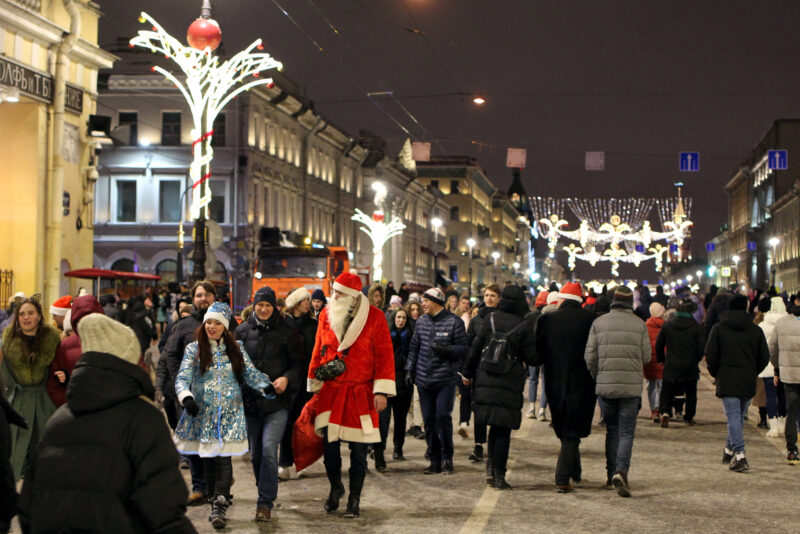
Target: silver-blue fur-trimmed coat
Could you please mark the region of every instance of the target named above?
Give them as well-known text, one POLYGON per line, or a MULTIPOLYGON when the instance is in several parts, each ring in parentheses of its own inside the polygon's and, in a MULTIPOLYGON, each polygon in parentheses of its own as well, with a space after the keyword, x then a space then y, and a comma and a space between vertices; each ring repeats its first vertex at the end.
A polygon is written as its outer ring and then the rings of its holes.
MULTIPOLYGON (((193 417, 184 411, 176 428, 174 438, 177 449, 183 454, 198 454, 202 457, 231 456, 241 455, 248 451, 247 427, 244 413, 241 388, 228 358, 224 344, 211 343, 212 363, 206 373, 201 373, 198 351, 198 343, 194 341, 186 347, 175 384, 176 392, 180 402, 192 395, 199 408, 198 416, 193 417)), ((256 391, 261 391, 271 383, 269 377, 255 368, 241 342, 237 342, 243 357, 243 378, 245 383, 256 391)))

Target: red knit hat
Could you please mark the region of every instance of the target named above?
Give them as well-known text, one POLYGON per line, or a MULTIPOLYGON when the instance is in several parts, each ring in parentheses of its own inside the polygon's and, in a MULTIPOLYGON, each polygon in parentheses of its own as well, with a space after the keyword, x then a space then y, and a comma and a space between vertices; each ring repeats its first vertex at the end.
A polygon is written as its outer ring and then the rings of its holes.
POLYGON ((541 291, 539 294, 538 292, 534 305, 536 308, 543 307, 546 305, 547 301, 548 291, 541 291))
POLYGON ((582 302, 582 289, 580 284, 571 282, 564 285, 561 289, 559 293, 559 298, 567 300, 573 300, 578 302, 582 302))
POLYGON ((71 308, 72 298, 71 294, 58 298, 51 306, 50 309, 50 314, 60 316, 65 316, 67 311, 71 308))
POLYGON ((336 278, 333 285, 333 289, 349 296, 358 297, 363 287, 362 282, 359 276, 345 271, 336 278))

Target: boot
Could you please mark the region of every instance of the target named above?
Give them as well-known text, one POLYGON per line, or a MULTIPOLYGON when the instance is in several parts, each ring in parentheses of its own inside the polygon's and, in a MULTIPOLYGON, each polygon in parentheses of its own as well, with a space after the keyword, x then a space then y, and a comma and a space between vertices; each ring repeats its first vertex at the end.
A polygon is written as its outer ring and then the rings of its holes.
POLYGON ((224 495, 217 495, 211 502, 211 512, 208 519, 214 529, 219 530, 225 528, 227 522, 226 517, 226 511, 229 504, 224 495))
POLYGON ((348 498, 348 502, 346 510, 344 514, 344 518, 357 518, 360 514, 359 503, 360 505, 360 496, 363 488, 364 480, 364 476, 353 476, 351 473, 349 485, 350 492, 348 498))
POLYGON ((494 470, 493 459, 488 455, 486 466, 486 482, 487 486, 494 486, 495 480, 495 475, 494 470))
POLYGON ((766 434, 766 437, 775 438, 779 437, 778 420, 777 418, 769 418, 768 423, 769 429, 766 434))
POLYGON ((374 450, 375 469, 379 472, 386 472, 387 466, 384 455, 384 449, 377 447, 374 450))
POLYGON ((324 504, 324 508, 326 512, 331 513, 338 509, 340 500, 343 497, 345 490, 341 480, 341 471, 340 469, 333 473, 327 473, 331 488, 329 494, 328 498, 324 504))
POLYGON ((494 484, 494 488, 500 490, 509 490, 513 488, 507 483, 505 479, 505 475, 506 471, 505 470, 495 469, 494 484))
POLYGON ((767 429, 768 427, 767 416, 767 412, 765 407, 760 407, 758 408, 759 412, 759 422, 757 426, 759 428, 767 429))
POLYGON ((785 416, 783 417, 778 417, 777 420, 777 425, 778 435, 783 437, 785 428, 786 422, 786 418, 785 416))
POLYGON ((483 461, 483 445, 476 443, 474 447, 473 453, 469 456, 469 460, 476 463, 483 461))

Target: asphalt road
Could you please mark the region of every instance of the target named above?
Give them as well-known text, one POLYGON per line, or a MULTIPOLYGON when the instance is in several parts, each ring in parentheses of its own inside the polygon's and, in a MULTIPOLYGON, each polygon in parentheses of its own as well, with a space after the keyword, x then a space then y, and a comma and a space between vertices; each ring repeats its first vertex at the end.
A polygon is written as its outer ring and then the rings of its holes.
MULTIPOLYGON (((280 483, 278 499, 271 523, 254 524, 256 489, 250 464, 242 458, 234 459, 234 503, 228 510, 229 523, 226 532, 285 532, 318 534, 340 532, 387 533, 591 532, 797 532, 797 499, 800 482, 800 466, 786 465, 783 439, 765 438, 764 431, 756 428, 757 412, 753 407, 745 432, 749 473, 732 473, 721 462, 726 433, 724 413, 707 374, 700 380, 697 425, 692 427, 674 423, 666 430, 651 422, 646 399, 638 421, 629 478, 633 498, 623 499, 605 488, 604 429, 596 424, 590 437, 582 441, 583 482, 573 494, 557 494, 554 489, 554 472, 559 444, 548 423, 524 418, 522 428, 512 434, 510 468, 507 478, 514 490, 501 492, 484 485, 484 464, 472 464, 467 458, 474 442, 455 437, 455 474, 423 476, 425 441, 408 438, 405 448, 406 461, 397 462, 387 458, 389 469, 383 474, 374 471, 372 461, 362 496, 360 519, 343 519, 344 497, 340 512, 329 516, 322 508, 329 488, 321 461, 309 468, 307 477, 280 483)), ((214 532, 207 520, 209 506, 190 508, 188 514, 200 532, 214 532)))

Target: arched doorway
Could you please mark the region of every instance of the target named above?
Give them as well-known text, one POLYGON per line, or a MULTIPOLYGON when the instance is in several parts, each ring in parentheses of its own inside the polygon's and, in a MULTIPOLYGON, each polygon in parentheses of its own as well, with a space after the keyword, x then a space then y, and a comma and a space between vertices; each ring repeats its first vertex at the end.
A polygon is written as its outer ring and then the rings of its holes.
POLYGON ((126 258, 122 258, 115 261, 111 266, 111 270, 127 272, 134 272, 134 261, 126 258))
POLYGON ((159 262, 156 267, 156 274, 162 277, 160 284, 165 284, 176 281, 177 264, 176 260, 166 259, 159 262))

